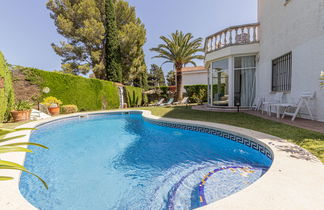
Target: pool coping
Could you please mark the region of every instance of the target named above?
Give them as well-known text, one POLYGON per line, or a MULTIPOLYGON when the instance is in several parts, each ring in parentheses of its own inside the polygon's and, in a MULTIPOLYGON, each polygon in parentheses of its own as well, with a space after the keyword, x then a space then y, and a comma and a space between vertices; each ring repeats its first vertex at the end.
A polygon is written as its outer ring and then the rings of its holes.
MULTIPOLYGON (((159 117, 152 115, 150 111, 144 110, 120 110, 116 111, 102 111, 79 113, 55 117, 39 121, 35 121, 22 125, 16 128, 33 128, 53 121, 80 116, 85 116, 93 114, 118 113, 133 112, 142 112, 142 116, 146 119, 171 123, 176 123, 193 126, 200 126, 227 131, 231 133, 252 138, 253 140, 266 146, 272 150, 273 158, 273 162, 267 173, 255 182, 246 188, 223 199, 200 208, 198 210, 221 209, 244 209, 249 210, 256 209, 260 210, 287 209, 315 209, 323 209, 324 205, 324 165, 315 157, 307 151, 295 145, 277 137, 247 129, 222 124, 198 121, 175 119, 159 117)), ((2 170, 0 174, 4 174, 15 177, 12 181, 0 182, 0 190, 7 193, 0 193, 0 208, 11 209, 20 209, 27 210, 36 208, 29 203, 21 194, 19 188, 19 184, 21 172, 17 171, 2 170)), ((9 153, 0 155, 1 159, 15 162, 24 165, 25 153, 9 153)), ((31 131, 19 131, 15 133, 7 135, 9 137, 19 135, 27 135, 24 137, 11 142, 24 142, 29 141, 31 131)))

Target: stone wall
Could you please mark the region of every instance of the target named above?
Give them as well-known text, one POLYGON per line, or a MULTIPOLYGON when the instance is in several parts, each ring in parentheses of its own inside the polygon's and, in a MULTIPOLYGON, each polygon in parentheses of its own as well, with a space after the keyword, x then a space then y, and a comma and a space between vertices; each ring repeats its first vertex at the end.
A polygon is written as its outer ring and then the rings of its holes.
POLYGON ((41 96, 41 92, 40 88, 36 85, 32 84, 28 81, 27 82, 26 77, 21 71, 17 70, 13 70, 12 72, 13 76, 13 84, 15 95, 16 101, 21 100, 35 100, 41 96))

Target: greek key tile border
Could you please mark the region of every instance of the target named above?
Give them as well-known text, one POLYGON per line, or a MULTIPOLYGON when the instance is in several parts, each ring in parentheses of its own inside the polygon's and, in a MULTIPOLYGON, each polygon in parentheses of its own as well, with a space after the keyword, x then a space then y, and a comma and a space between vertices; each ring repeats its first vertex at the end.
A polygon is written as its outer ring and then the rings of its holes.
POLYGON ((209 128, 192 125, 186 125, 177 123, 165 122, 153 120, 145 119, 148 121, 154 124, 161 126, 175 128, 193 131, 211 134, 212 135, 218 136, 234 141, 249 147, 255 150, 260 152, 271 160, 273 160, 273 155, 270 149, 266 146, 262 144, 258 143, 251 139, 246 138, 241 136, 235 135, 229 132, 212 128, 209 128))

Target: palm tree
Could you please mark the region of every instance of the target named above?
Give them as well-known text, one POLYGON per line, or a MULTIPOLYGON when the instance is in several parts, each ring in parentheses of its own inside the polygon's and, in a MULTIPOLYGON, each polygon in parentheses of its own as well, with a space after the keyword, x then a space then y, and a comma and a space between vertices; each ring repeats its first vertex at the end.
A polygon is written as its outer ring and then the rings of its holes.
POLYGON ((182 68, 187 64, 192 64, 196 67, 195 59, 202 59, 205 57, 196 53, 203 52, 202 45, 202 38, 194 39, 193 35, 190 33, 185 34, 181 31, 177 31, 171 34, 172 35, 168 37, 162 36, 160 38, 165 43, 158 45, 158 48, 153 48, 150 50, 159 54, 152 58, 162 58, 166 60, 162 65, 165 63, 173 63, 176 70, 177 99, 178 101, 182 100, 182 68))

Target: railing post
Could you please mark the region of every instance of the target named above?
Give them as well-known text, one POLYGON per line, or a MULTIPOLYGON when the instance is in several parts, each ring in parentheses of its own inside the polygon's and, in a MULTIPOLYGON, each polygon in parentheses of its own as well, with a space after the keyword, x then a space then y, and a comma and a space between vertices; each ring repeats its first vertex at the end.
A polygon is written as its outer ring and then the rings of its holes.
POLYGON ((235 28, 235 42, 233 43, 237 44, 237 40, 238 32, 238 28, 235 28))
POLYGON ((232 31, 234 30, 230 29, 229 31, 230 33, 229 42, 230 40, 230 45, 232 45, 232 31))
POLYGON ((257 26, 254 26, 253 29, 253 42, 256 42, 257 40, 256 32, 257 26))

